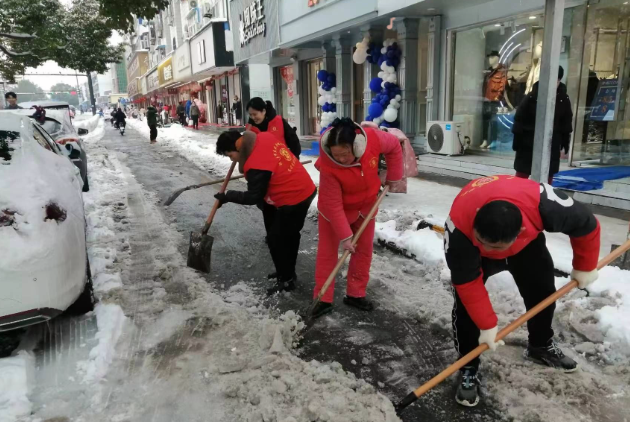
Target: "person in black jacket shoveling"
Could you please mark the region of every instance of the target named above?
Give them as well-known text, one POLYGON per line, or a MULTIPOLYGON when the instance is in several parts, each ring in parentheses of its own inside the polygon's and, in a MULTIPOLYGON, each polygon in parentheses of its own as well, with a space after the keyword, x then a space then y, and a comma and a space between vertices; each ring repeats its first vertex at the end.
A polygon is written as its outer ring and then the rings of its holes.
POLYGON ((256 133, 247 131, 242 135, 234 130, 220 134, 217 143, 216 152, 220 155, 229 156, 231 160, 239 163, 239 171, 244 174, 247 181, 247 192, 232 190, 214 195, 221 205, 229 202, 245 205, 256 205, 263 201, 275 209, 274 218, 268 230, 268 245, 276 272, 268 278, 277 278, 276 284, 266 292, 271 295, 278 292, 294 290, 297 279, 296 265, 302 230, 309 208, 317 192, 316 187, 307 171, 295 156, 290 152, 285 143, 270 133, 256 133))
MULTIPOLYGON (((445 225, 444 242, 446 261, 450 270, 455 302, 453 312, 453 329, 456 348, 461 358, 482 343, 486 343, 492 351, 497 348, 498 321, 485 287, 486 280, 493 275, 506 270, 511 272, 528 311, 556 291, 553 260, 546 246, 543 231, 564 233, 570 237, 573 250, 573 270, 570 277, 578 282, 581 289, 598 279, 597 265, 600 246, 600 225, 592 213, 563 192, 553 189, 550 185, 511 176, 491 176, 473 181, 465 187, 455 199, 445 225)), ((561 351, 553 340, 552 322, 555 304, 545 309, 528 321, 529 342, 524 357, 568 373, 577 369, 577 363, 561 351)), ((479 357, 461 370, 459 386, 456 395, 456 402, 466 406, 475 406, 479 403, 478 386, 479 357)))

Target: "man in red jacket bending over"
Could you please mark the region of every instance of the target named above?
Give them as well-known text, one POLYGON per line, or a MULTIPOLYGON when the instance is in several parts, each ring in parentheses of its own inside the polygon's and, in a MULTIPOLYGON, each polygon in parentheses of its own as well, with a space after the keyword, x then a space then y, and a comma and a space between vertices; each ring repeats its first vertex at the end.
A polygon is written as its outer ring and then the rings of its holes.
MULTIPOLYGON (((484 284, 489 277, 505 270, 511 273, 528 310, 555 292, 553 260, 546 246, 543 231, 564 233, 570 237, 574 258, 572 276, 583 289, 598 278, 597 265, 600 246, 600 226, 594 215, 581 204, 549 185, 510 176, 490 176, 473 181, 464 188, 456 198, 445 226, 444 240, 446 260, 451 272, 455 301, 453 312, 453 325, 455 346, 460 356, 466 355, 481 343, 487 343, 491 350, 496 350, 497 319, 484 284)), ((527 322, 529 344, 523 356, 536 362, 567 372, 577 370, 577 363, 558 348, 553 339, 552 323, 555 303, 527 322)), ((479 402, 477 377, 479 362, 478 357, 461 371, 456 401, 464 406, 475 406, 479 402)))

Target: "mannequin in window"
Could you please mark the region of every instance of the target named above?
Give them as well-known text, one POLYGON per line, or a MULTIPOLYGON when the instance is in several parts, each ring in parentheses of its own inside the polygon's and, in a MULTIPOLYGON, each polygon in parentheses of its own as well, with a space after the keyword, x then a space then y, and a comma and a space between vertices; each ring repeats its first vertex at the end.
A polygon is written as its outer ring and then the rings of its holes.
POLYGON ((533 51, 532 66, 530 69, 527 79, 525 95, 529 94, 532 90, 535 83, 538 82, 540 74, 540 68, 542 52, 542 41, 535 46, 533 51))
POLYGON ((482 113, 483 141, 480 148, 488 148, 488 139, 492 136, 496 136, 497 132, 497 123, 493 116, 497 114, 498 109, 502 106, 501 102, 504 100, 504 96, 507 83, 507 69, 503 64, 499 62, 500 56, 496 50, 487 55, 489 67, 485 72, 483 87, 483 108, 482 113))

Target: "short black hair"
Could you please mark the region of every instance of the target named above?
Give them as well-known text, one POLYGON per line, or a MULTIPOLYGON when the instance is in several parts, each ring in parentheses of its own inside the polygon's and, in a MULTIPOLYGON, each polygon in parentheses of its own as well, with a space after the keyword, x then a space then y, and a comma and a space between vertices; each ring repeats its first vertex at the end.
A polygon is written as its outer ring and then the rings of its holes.
POLYGON ((5 93, 5 99, 12 98, 18 99, 17 98, 17 94, 14 92, 10 91, 5 93))
POLYGON ((508 243, 514 241, 520 233, 522 224, 522 215, 520 209, 515 205, 509 202, 500 200, 496 200, 488 203, 481 207, 477 213, 474 220, 474 228, 482 239, 494 243, 503 242, 508 243))
POLYGON ((562 66, 559 66, 558 71, 558 79, 559 81, 562 80, 562 79, 564 75, 564 70, 562 66))
POLYGON ((230 152, 237 151, 236 143, 242 134, 237 131, 227 131, 222 133, 219 137, 217 141, 216 148, 216 153, 219 155, 226 156, 230 152))

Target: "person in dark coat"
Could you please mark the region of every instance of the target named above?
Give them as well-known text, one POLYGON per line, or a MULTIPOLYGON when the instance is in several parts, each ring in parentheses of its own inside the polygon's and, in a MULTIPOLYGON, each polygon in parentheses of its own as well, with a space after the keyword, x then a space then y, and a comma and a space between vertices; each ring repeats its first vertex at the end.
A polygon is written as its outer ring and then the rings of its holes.
MULTIPOLYGON (((512 131, 514 135, 513 142, 513 149, 516 153, 514 164, 517 177, 529 178, 531 174, 536 119, 537 97, 540 83, 536 82, 531 91, 521 102, 515 115, 512 131)), ((561 151, 568 153, 570 142, 570 137, 573 130, 572 125, 573 115, 566 85, 560 82, 564 74, 564 69, 559 66, 556 101, 549 173, 549 184, 553 183, 553 175, 559 172, 561 151)))
POLYGON ((157 110, 153 105, 149 105, 146 115, 147 119, 147 123, 150 129, 150 143, 156 143, 157 133, 157 126, 158 114, 157 110))
POLYGON ((183 126, 187 126, 186 117, 186 108, 183 103, 184 102, 180 102, 178 105, 176 110, 180 123, 183 126))
POLYGON ((232 106, 232 112, 233 110, 235 114, 236 124, 240 125, 242 121, 242 103, 238 96, 234 96, 234 102, 232 106))
POLYGON ((120 108, 118 108, 114 116, 115 120, 115 124, 116 128, 122 127, 126 127, 126 117, 127 117, 124 111, 120 108))

